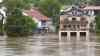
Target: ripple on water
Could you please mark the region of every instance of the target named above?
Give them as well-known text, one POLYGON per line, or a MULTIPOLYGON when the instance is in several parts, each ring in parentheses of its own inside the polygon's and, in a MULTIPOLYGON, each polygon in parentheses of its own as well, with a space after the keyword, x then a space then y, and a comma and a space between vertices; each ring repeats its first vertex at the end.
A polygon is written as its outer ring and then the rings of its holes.
POLYGON ((0 37, 0 49, 1 53, 0 51, 0 56, 67 56, 65 55, 70 56, 100 56, 99 51, 100 53, 100 47, 86 46, 88 45, 83 44, 83 42, 78 42, 78 43, 74 41, 75 42, 66 42, 66 39, 65 42, 59 42, 58 36, 50 35, 33 35, 35 36, 23 37, 13 37, 15 38, 11 37, 0 37))

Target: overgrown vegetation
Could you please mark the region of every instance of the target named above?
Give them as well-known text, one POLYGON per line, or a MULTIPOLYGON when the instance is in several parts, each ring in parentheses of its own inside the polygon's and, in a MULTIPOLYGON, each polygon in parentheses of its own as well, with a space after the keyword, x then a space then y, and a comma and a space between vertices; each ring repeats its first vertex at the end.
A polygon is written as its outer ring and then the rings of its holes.
POLYGON ((24 16, 22 13, 24 9, 29 9, 30 8, 32 3, 31 4, 32 0, 4 0, 4 2, 3 2, 5 7, 7 8, 7 18, 5 26, 6 31, 8 35, 27 35, 34 30, 37 26, 37 25, 32 19, 32 17, 24 16))
POLYGON ((100 15, 97 15, 96 18, 96 32, 100 33, 100 15))
POLYGON ((32 19, 31 17, 27 16, 19 15, 21 16, 13 15, 11 16, 9 16, 6 23, 6 27, 5 27, 8 35, 16 34, 21 35, 27 35, 31 33, 32 33, 32 31, 36 29, 37 25, 32 19))

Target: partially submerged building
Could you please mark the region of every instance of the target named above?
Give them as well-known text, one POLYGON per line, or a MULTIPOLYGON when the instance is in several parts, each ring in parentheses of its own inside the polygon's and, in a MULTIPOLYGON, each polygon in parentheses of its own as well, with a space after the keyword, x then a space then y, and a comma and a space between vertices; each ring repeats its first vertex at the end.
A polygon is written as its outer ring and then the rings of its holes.
POLYGON ((77 40, 80 40, 80 37, 85 37, 85 38, 88 42, 89 40, 90 29, 95 30, 95 24, 96 26, 95 21, 94 9, 89 9, 89 7, 82 7, 76 6, 72 6, 72 7, 64 9, 65 10, 62 10, 60 17, 60 22, 59 27, 60 25, 59 34, 59 38, 61 41, 62 37, 66 37, 68 39, 66 40, 71 40, 72 37, 76 37, 77 40))
POLYGON ((32 18, 37 24, 38 29, 47 28, 48 27, 48 23, 47 23, 49 18, 41 13, 37 8, 31 8, 30 10, 26 10, 22 13, 27 16, 31 16, 32 18))

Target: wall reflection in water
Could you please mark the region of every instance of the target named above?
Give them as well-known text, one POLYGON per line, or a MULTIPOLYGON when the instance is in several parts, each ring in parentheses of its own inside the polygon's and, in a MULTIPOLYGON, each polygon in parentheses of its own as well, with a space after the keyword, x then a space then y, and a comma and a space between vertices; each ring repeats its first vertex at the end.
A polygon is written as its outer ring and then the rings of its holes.
POLYGON ((78 42, 80 43, 72 42, 74 43, 70 42, 72 43, 60 43, 61 48, 60 49, 60 54, 61 52, 60 56, 67 56, 65 55, 72 56, 95 56, 95 48, 93 46, 89 46, 84 43, 85 44, 78 42))

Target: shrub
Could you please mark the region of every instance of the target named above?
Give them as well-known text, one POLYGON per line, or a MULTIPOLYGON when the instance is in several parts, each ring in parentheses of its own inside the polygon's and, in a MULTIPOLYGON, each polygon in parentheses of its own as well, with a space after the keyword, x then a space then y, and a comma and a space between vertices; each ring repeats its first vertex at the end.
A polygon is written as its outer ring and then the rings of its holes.
POLYGON ((28 35, 29 33, 33 33, 31 32, 37 28, 37 25, 33 19, 32 21, 32 17, 26 16, 20 15, 22 16, 18 15, 20 16, 16 15, 11 15, 13 16, 10 16, 7 18, 6 27, 5 26, 7 34, 9 35, 13 35, 14 33, 14 36, 16 32, 17 35, 28 35))

